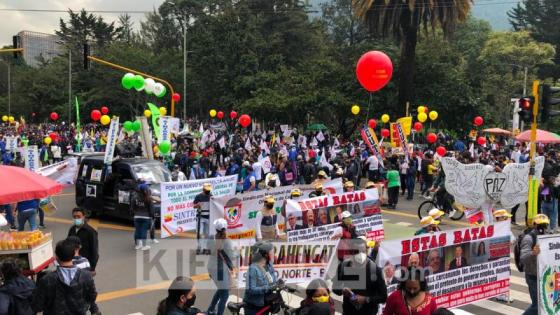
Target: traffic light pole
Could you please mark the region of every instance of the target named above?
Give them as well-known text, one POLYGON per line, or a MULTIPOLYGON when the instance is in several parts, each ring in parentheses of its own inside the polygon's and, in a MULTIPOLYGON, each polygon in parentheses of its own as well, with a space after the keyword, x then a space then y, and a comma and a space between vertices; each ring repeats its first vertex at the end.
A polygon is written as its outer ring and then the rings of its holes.
POLYGON ((534 104, 533 108, 531 129, 530 158, 529 184, 528 213, 528 221, 529 225, 532 225, 533 219, 537 213, 538 203, 538 193, 539 183, 535 175, 535 160, 536 146, 537 124, 537 118, 539 110, 539 82, 537 79, 533 84, 532 90, 534 99, 534 104))
POLYGON ((174 116, 175 112, 175 102, 172 97, 175 92, 171 84, 167 81, 162 79, 142 72, 132 69, 116 64, 91 56, 87 56, 87 59, 107 66, 120 70, 136 74, 141 75, 145 77, 151 78, 156 81, 159 81, 165 84, 169 88, 171 99, 171 116, 175 117, 174 116))

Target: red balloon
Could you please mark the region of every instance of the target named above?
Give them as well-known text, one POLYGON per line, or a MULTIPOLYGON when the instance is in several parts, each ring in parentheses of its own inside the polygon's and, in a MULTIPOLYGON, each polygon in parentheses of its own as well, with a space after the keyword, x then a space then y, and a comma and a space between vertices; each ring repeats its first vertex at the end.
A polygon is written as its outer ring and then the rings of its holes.
POLYGON ((239 119, 239 123, 243 128, 247 128, 251 123, 251 119, 249 115, 245 114, 242 114, 239 119))
POLYGON ((217 116, 218 119, 223 119, 224 115, 225 114, 221 111, 218 111, 216 116, 217 116))
POLYGON ((181 97, 179 93, 173 93, 172 97, 173 101, 178 102, 180 101, 181 97))
POLYGON ((446 148, 442 146, 440 146, 436 148, 436 150, 437 154, 443 157, 447 152, 446 148))
POLYGON ((357 78, 363 88, 370 92, 373 92, 381 89, 388 83, 392 76, 393 66, 390 58, 385 53, 378 51, 369 51, 360 57, 357 64, 356 73, 357 78))
POLYGON ((477 142, 480 146, 482 146, 486 144, 486 138, 481 136, 482 137, 478 137, 477 142))
POLYGON ((388 138, 390 135, 390 133, 389 129, 385 129, 385 128, 381 130, 381 134, 383 138, 388 138))
POLYGON ((52 140, 53 141, 57 141, 58 137, 58 134, 54 132, 51 132, 49 135, 49 136, 52 140))
POLYGON ((479 126, 481 126, 484 122, 483 118, 481 116, 477 116, 476 118, 475 116, 473 123, 474 121, 474 125, 479 126))
POLYGON ((375 119, 370 119, 368 122, 368 124, 369 128, 374 129, 375 129, 376 125, 376 123, 377 123, 375 119))
POLYGON ((237 118, 237 114, 238 116, 237 112, 233 111, 231 111, 230 114, 230 119, 232 119, 232 120, 237 118))
POLYGON ((51 120, 56 121, 59 117, 59 115, 55 112, 51 112, 50 116, 51 120))
POLYGON ((105 115, 109 113, 109 109, 105 106, 102 106, 101 109, 101 113, 105 115))
POLYGON ((92 110, 90 116, 92 120, 97 121, 101 118, 102 114, 99 110, 95 109, 96 110, 92 110))
POLYGON ((426 138, 428 142, 429 143, 431 144, 436 142, 437 140, 437 135, 433 133, 429 133, 426 138))
POLYGON ((413 127, 415 131, 419 132, 423 127, 422 123, 420 122, 415 122, 413 127))

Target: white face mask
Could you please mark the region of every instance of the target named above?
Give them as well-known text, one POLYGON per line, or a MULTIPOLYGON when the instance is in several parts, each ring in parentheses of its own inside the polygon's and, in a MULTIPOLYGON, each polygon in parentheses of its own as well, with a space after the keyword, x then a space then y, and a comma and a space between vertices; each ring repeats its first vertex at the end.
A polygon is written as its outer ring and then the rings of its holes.
POLYGON ((358 253, 353 256, 355 261, 359 264, 363 264, 366 260, 367 259, 367 255, 364 253, 358 253))

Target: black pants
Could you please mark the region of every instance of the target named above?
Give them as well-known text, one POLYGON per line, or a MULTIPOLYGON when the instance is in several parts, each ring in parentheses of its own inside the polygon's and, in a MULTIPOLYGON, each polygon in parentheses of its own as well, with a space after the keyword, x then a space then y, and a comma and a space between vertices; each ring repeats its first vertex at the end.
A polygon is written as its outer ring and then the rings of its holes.
POLYGON ((388 188, 388 204, 391 206, 396 206, 398 202, 399 192, 399 186, 394 187, 388 188))
MULTIPOLYGON (((516 213, 520 206, 520 204, 519 204, 515 206, 511 209, 511 212, 512 216, 511 220, 514 224, 516 221, 516 213)), ((525 203, 526 208, 525 219, 525 224, 528 225, 528 202, 525 203)))
POLYGON ((401 193, 403 196, 405 192, 407 187, 406 182, 407 184, 407 175, 405 174, 400 174, 401 189, 401 193))

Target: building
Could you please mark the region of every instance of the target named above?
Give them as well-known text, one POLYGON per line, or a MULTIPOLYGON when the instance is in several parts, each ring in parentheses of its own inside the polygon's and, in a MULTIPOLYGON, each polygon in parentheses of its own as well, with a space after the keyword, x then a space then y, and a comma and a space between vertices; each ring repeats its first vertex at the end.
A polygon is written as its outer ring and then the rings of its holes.
POLYGON ((39 67, 41 58, 42 58, 46 61, 50 61, 55 57, 61 54, 63 49, 60 43, 60 38, 55 35, 36 32, 28 31, 22 31, 17 34, 18 38, 18 47, 23 48, 23 59, 30 67, 39 67))

